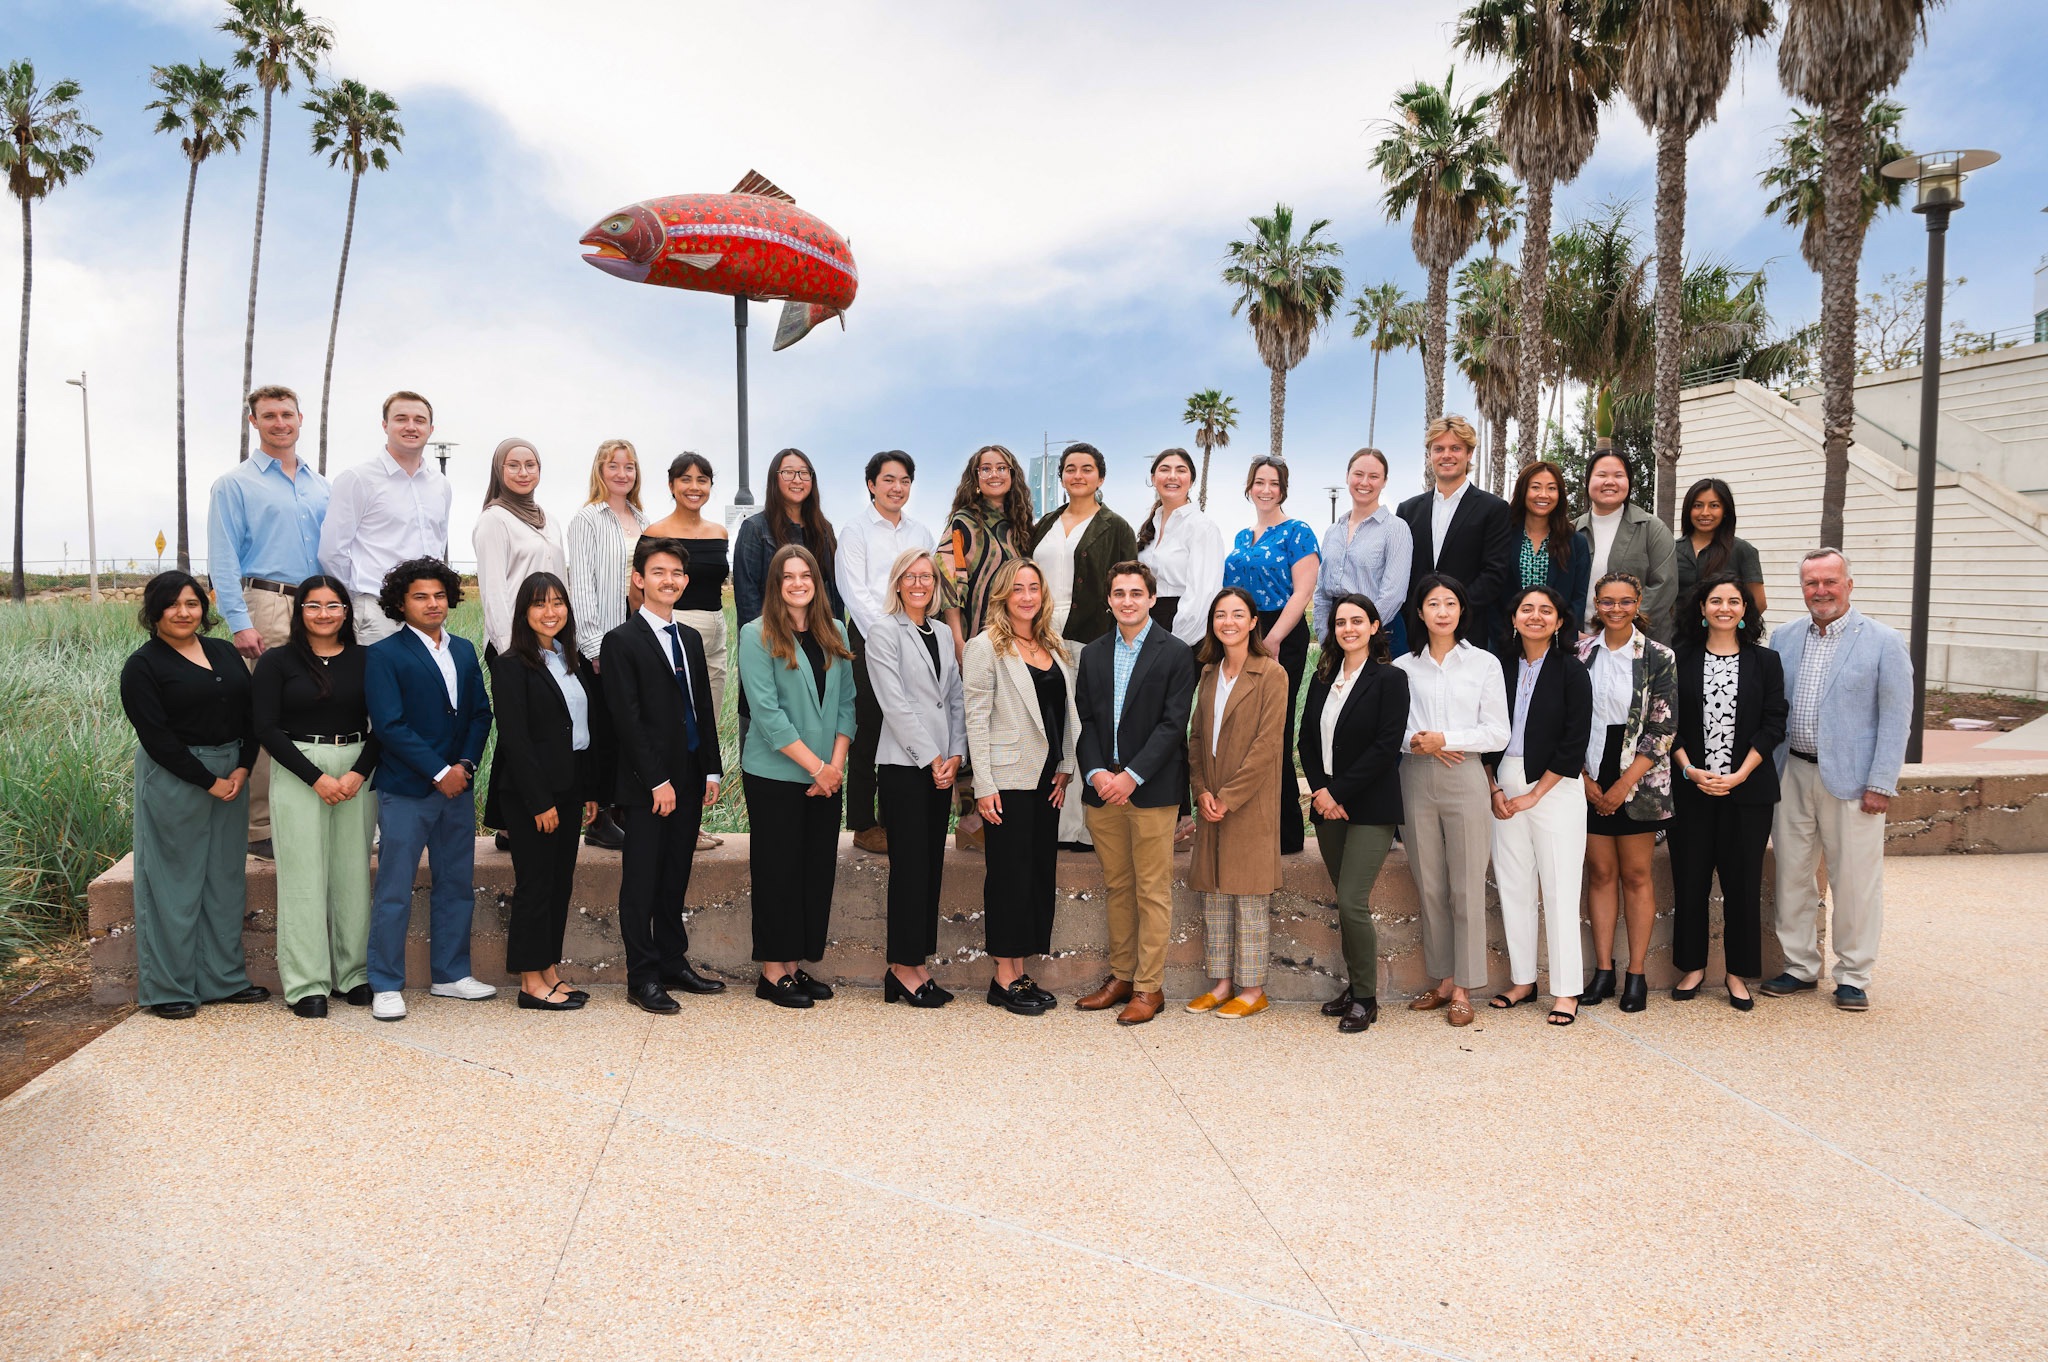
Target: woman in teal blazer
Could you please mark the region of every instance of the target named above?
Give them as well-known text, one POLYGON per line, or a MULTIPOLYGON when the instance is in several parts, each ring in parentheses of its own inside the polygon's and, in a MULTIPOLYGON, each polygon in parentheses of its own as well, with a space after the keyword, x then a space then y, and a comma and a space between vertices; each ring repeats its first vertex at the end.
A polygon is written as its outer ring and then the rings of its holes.
POLYGON ((844 771, 855 726, 852 660, 821 587, 825 579, 813 554, 798 544, 777 550, 767 569, 762 614, 739 632, 738 667, 751 718, 742 753, 742 778, 749 819, 753 957, 762 964, 755 995, 783 1007, 807 1008, 834 995, 830 986, 809 977, 800 964, 822 960, 837 862, 844 771))

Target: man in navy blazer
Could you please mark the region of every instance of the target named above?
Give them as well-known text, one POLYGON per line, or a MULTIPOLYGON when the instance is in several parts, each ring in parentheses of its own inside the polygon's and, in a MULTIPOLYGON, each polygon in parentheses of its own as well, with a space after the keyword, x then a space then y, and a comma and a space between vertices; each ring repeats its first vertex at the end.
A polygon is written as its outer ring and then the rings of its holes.
POLYGON ((1864 1011, 1882 927, 1885 826, 1910 731, 1914 694, 1911 658, 1896 631, 1854 610, 1849 563, 1837 548, 1809 551, 1800 564, 1801 588, 1811 618, 1782 625, 1769 642, 1781 657, 1789 706, 1785 740, 1775 753, 1782 794, 1774 816, 1777 930, 1787 969, 1760 987, 1770 997, 1815 989, 1824 963, 1818 937, 1820 912, 1815 877, 1824 860, 1833 899, 1832 928, 1836 1006, 1845 1010, 1864 1011))
POLYGON ((1468 609, 1465 636, 1481 648, 1489 647, 1501 601, 1519 585, 1515 535, 1507 502, 1471 484, 1470 475, 1478 435, 1470 423, 1458 415, 1446 415, 1430 423, 1425 433, 1426 457, 1433 479, 1433 490, 1402 501, 1397 513, 1410 527, 1412 551, 1410 599, 1405 615, 1408 638, 1427 637, 1418 614, 1419 602, 1411 597, 1416 585, 1433 572, 1455 577, 1466 590, 1468 609))
POLYGON ((422 851, 427 854, 431 881, 431 992, 438 996, 480 1001, 497 991, 472 977, 470 961, 475 819, 472 783, 491 726, 492 713, 474 646, 445 628, 448 611, 461 602, 460 577, 446 564, 428 557, 401 563, 384 578, 379 607, 402 628, 368 648, 365 687, 372 727, 383 747, 377 774, 379 845, 368 953, 373 1017, 389 1022, 404 1018, 405 949, 414 880, 422 851))

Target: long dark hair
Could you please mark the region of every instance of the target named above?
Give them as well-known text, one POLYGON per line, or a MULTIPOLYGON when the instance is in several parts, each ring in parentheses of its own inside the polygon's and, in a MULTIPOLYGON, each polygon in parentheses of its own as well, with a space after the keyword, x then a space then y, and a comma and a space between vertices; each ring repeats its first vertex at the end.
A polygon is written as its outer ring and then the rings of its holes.
POLYGON ((1689 539, 1693 533, 1692 514, 1696 502, 1704 492, 1712 491, 1722 504, 1722 517, 1712 534, 1708 546, 1697 554, 1697 568, 1701 579, 1720 575, 1732 569, 1733 546, 1737 521, 1735 501, 1728 483, 1720 479, 1711 477, 1698 480, 1686 493, 1679 519, 1681 537, 1689 539))
POLYGON ((190 573, 171 569, 156 574, 145 583, 138 617, 141 626, 153 636, 161 620, 185 589, 189 587, 202 605, 201 634, 208 632, 221 622, 214 611, 207 589, 190 573))
POLYGON ((315 589, 327 589, 336 595, 344 607, 343 620, 338 638, 344 650, 357 646, 352 596, 345 584, 331 575, 317 573, 299 582, 293 597, 288 644, 303 661, 321 700, 331 696, 328 668, 320 663, 312 647, 310 634, 306 626, 303 604, 308 594, 315 589))
MULTIPOLYGON (((1156 536, 1154 522, 1163 504, 1155 492, 1155 498, 1136 537, 1137 548, 1141 552, 1151 545, 1156 536)), ((1191 479, 1194 473, 1194 463, 1185 448, 1173 447, 1161 451, 1152 461, 1148 469, 1148 481, 1155 476, 1161 463, 1170 457, 1177 457, 1189 466, 1191 479)))
POLYGON ((1410 599, 1417 614, 1418 627, 1409 641, 1411 654, 1420 655, 1429 643, 1429 631, 1426 624, 1420 617, 1421 607, 1431 593, 1439 587, 1449 590, 1454 596, 1459 606, 1459 616, 1453 637, 1460 640, 1466 639, 1468 628, 1474 624, 1468 595, 1465 586, 1458 578, 1442 573, 1426 574, 1414 587, 1410 599))
POLYGON ((836 551, 836 537, 832 526, 822 512, 821 493, 814 464, 802 451, 790 446, 777 452, 767 470, 762 513, 772 543, 779 547, 792 543, 787 528, 792 518, 800 524, 806 543, 821 568, 820 591, 833 574, 836 551), (793 505, 782 490, 780 475, 784 462, 793 458, 800 461, 811 474, 811 491, 807 498, 793 505))
POLYGON ((1536 474, 1546 472, 1554 478, 1558 491, 1557 501, 1548 516, 1547 546, 1550 559, 1558 569, 1569 568, 1575 531, 1567 502, 1565 476, 1560 466, 1548 461, 1537 461, 1524 468, 1516 481, 1511 500, 1511 521, 1517 532, 1517 542, 1526 537, 1528 487, 1536 474))
POLYGON ((1717 576, 1702 579, 1678 606, 1675 632, 1680 645, 1705 650, 1710 631, 1704 617, 1705 601, 1714 590, 1723 586, 1734 586, 1740 594, 1744 609, 1741 624, 1736 634, 1739 647, 1745 649, 1762 645, 1762 631, 1760 613, 1750 587, 1728 572, 1717 576))
POLYGON ((983 455, 994 452, 1004 460, 1009 470, 1012 485, 1002 500, 1000 515, 1009 525, 1010 547, 1014 554, 1022 556, 1036 518, 1024 469, 1014 454, 1001 444, 989 444, 978 448, 969 459, 953 498, 950 514, 956 515, 969 508, 981 506, 985 500, 979 488, 978 469, 983 455))
POLYGON ((1508 640, 1503 646, 1503 653, 1509 657, 1519 657, 1525 653, 1519 632, 1513 629, 1512 622, 1523 601, 1532 594, 1541 594, 1551 602, 1559 624, 1546 642, 1546 652, 1558 650, 1560 638, 1569 624, 1569 608, 1561 592, 1545 584, 1531 584, 1518 589, 1508 599, 1506 609, 1510 624, 1508 640))
POLYGON ((781 591, 786 564, 794 559, 805 563, 813 578, 814 596, 806 610, 806 628, 823 653, 828 671, 836 659, 853 657, 843 640, 831 612, 824 576, 817 558, 802 546, 791 544, 778 549, 770 561, 765 577, 762 613, 760 619, 761 637, 771 656, 783 660, 788 670, 796 670, 800 646, 795 638, 796 626, 781 591))
POLYGON ((1385 665, 1391 662, 1390 646, 1384 624, 1372 600, 1362 594, 1348 593, 1337 596, 1331 603, 1330 616, 1316 674, 1317 681, 1330 682, 1335 676, 1345 654, 1335 635, 1335 616, 1339 608, 1349 605, 1361 608, 1376 628, 1368 646, 1368 660, 1385 665))
POLYGON ((1208 605, 1205 618, 1205 636, 1195 651, 1195 660, 1203 667, 1220 664, 1226 657, 1226 648, 1214 632, 1213 618, 1216 605, 1228 597, 1242 601, 1250 612, 1252 622, 1247 644, 1249 656, 1270 657, 1271 653, 1265 643, 1256 602, 1246 589, 1236 586, 1224 586, 1208 605))
POLYGON ((530 574, 522 582, 516 592, 511 624, 508 652, 517 656, 526 666, 538 670, 544 666, 539 640, 528 619, 529 608, 551 596, 560 598, 568 617, 556 640, 574 671, 574 660, 577 656, 574 613, 566 585, 554 574, 543 571, 530 574))

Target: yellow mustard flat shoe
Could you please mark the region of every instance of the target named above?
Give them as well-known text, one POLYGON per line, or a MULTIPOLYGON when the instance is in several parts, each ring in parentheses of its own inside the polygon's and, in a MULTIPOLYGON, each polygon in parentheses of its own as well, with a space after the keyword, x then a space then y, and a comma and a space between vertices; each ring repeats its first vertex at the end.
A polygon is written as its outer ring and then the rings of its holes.
POLYGON ((1234 997, 1217 1008, 1217 1015, 1225 1017, 1240 1018, 1253 1015, 1266 1009, 1269 1004, 1268 995, 1261 994, 1255 1001, 1248 1001, 1241 995, 1234 997))
POLYGON ((1216 1009, 1224 1002, 1212 992, 1206 992, 1187 1004, 1185 1010, 1191 1013, 1206 1013, 1216 1009))

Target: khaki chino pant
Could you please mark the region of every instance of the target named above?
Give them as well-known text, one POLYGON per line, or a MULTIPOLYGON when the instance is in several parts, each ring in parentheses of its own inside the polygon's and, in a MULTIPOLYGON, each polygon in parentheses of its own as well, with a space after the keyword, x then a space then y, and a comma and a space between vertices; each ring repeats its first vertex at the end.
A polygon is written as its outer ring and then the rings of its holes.
POLYGON ((1837 800, 1824 786, 1818 765, 1792 756, 1786 761, 1773 828, 1776 875, 1776 926, 1787 972, 1802 980, 1818 981, 1825 965, 1819 940, 1820 910, 1814 892, 1817 872, 1824 861, 1831 895, 1836 984, 1867 990, 1876 958, 1883 919, 1883 863, 1886 817, 1862 812, 1861 799, 1837 800))
POLYGON ((1127 805, 1087 806, 1086 820, 1106 881, 1109 954, 1112 973, 1141 993, 1161 992, 1172 912, 1173 836, 1178 817, 1177 807, 1171 804, 1154 809, 1127 805))
MULTIPOLYGON (((294 599, 269 590, 246 589, 244 594, 252 626, 258 633, 266 649, 285 646, 289 641, 291 619, 294 607, 294 599)), ((269 796, 272 764, 268 755, 259 751, 248 780, 249 799, 248 842, 254 843, 273 836, 269 796)), ((244 658, 246 664, 252 672, 257 660, 244 658)))

